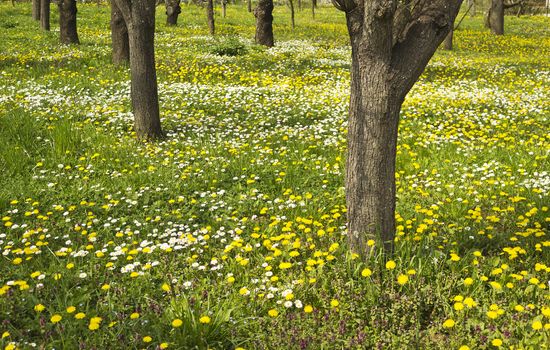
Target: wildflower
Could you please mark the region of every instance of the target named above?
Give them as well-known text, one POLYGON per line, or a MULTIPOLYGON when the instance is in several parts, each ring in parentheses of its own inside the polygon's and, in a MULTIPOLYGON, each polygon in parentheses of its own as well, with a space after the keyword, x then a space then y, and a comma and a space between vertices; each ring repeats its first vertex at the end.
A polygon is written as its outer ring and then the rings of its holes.
POLYGON ((407 275, 401 274, 400 274, 397 279, 397 281, 399 285, 403 285, 407 283, 409 281, 409 277, 407 275))
POLYGON ((86 314, 85 316, 85 313, 80 312, 78 313, 74 316, 77 319, 81 319, 85 318, 86 314))
POLYGON ((312 305, 306 305, 304 308, 304 312, 306 313, 310 313, 313 312, 313 308, 312 305))
POLYGON ((331 307, 336 308, 339 306, 339 301, 335 299, 332 299, 330 303, 331 307))
POLYGON ((62 318, 62 316, 58 314, 54 314, 50 319, 50 321, 54 324, 60 322, 62 318))
POLYGON ((169 284, 165 283, 161 286, 161 289, 166 292, 169 292, 170 290, 171 289, 169 284))
POLYGON ((361 275, 364 277, 368 277, 372 275, 372 271, 370 269, 366 268, 362 270, 361 275))
POLYGON ((279 313, 278 312, 278 311, 274 309, 270 309, 268 312, 268 315, 271 317, 277 317, 279 313))
POLYGON ((148 343, 152 341, 152 337, 148 336, 146 336, 142 338, 143 342, 148 343))
POLYGON ((76 309, 77 308, 73 306, 69 306, 68 308, 67 306, 66 312, 70 314, 71 313, 73 313, 76 309))
POLYGON ((6 331, 2 334, 1 339, 3 339, 10 336, 10 333, 7 331, 6 331))
POLYGON ((288 262, 281 262, 279 266, 280 269, 287 269, 291 267, 292 265, 292 263, 288 262))
POLYGON ((168 348, 169 346, 169 344, 165 342, 164 342, 160 344, 159 347, 159 348, 163 350, 164 349, 168 348))
POLYGON ((474 281, 473 280, 473 279, 469 277, 465 279, 464 278, 464 282, 463 280, 464 285, 468 286, 472 285, 474 281))
POLYGON ((386 269, 391 270, 395 268, 396 266, 396 262, 392 260, 388 260, 390 261, 386 262, 386 266, 385 264, 386 269))
POLYGON ((542 322, 539 320, 534 320, 532 324, 533 331, 534 330, 539 330, 543 328, 542 322))
POLYGON ((40 312, 44 310, 45 308, 45 306, 41 304, 38 304, 34 306, 34 310, 37 312, 40 312))
POLYGON ((446 328, 450 328, 454 327, 455 323, 456 322, 452 319, 448 319, 443 323, 443 327, 446 328))
POLYGON ((500 347, 502 344, 503 343, 501 339, 497 338, 496 338, 491 341, 491 344, 496 347, 500 347))
POLYGON ((207 324, 211 322, 211 318, 209 316, 203 315, 205 316, 200 317, 199 322, 203 324, 207 324))
POLYGON ((136 312, 135 312, 130 315, 130 319, 135 319, 139 318, 140 314, 136 312))
POLYGON ((466 345, 462 345, 458 350, 470 350, 470 347, 466 345))
POLYGON ((172 324, 172 327, 177 328, 181 326, 182 326, 183 322, 181 319, 174 319, 171 324, 172 324))

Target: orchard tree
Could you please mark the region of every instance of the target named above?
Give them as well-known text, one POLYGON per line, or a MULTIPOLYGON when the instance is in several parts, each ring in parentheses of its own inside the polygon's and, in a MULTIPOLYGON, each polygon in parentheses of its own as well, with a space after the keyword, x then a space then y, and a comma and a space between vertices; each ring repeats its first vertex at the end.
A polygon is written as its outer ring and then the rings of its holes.
POLYGON ((128 64, 130 59, 129 54, 129 46, 128 29, 122 13, 118 7, 117 3, 115 1, 111 1, 111 19, 110 24, 111 28, 112 48, 112 60, 115 65, 121 65, 128 64))
POLYGON ((80 44, 77 32, 77 7, 76 0, 59 0, 58 3, 59 14, 60 34, 60 39, 61 43, 66 44, 80 44))
POLYGON ((167 25, 172 26, 176 26, 177 24, 178 17, 181 12, 181 5, 180 7, 181 0, 167 0, 165 1, 167 20, 167 25))
POLYGON ((254 14, 256 18, 256 24, 255 43, 269 47, 274 46, 273 29, 272 24, 273 20, 273 16, 272 14, 274 6, 273 4, 273 0, 259 0, 257 6, 254 11, 254 14))
POLYGON ((352 51, 351 86, 348 132, 348 146, 346 170, 346 194, 349 242, 353 251, 362 255, 368 252, 367 240, 373 238, 383 245, 386 251, 392 251, 396 228, 395 223, 396 190, 395 177, 395 167, 399 117, 402 104, 407 94, 422 73, 430 59, 451 28, 463 0, 333 0, 334 5, 345 13, 352 51))
POLYGON ((157 81, 156 74, 154 48, 155 16, 155 0, 112 0, 122 15, 128 32, 130 69, 131 77, 131 99, 134 116, 134 128, 138 138, 144 140, 150 140, 159 138, 163 135, 160 122, 157 81))
POLYGON ((46 31, 50 31, 50 0, 41 0, 40 5, 40 16, 41 28, 46 31))
POLYGON ((523 4, 523 0, 519 0, 515 2, 506 2, 503 0, 491 0, 491 4, 488 11, 486 19, 486 27, 490 28, 492 33, 496 35, 504 35, 504 14, 506 9, 512 8, 523 4))
POLYGON ((214 5, 213 0, 207 0, 207 5, 206 9, 207 15, 207 20, 210 34, 213 35, 215 34, 215 30, 214 11, 214 5))
POLYGON ((41 20, 40 19, 41 9, 41 0, 32 0, 32 18, 37 21, 41 20))

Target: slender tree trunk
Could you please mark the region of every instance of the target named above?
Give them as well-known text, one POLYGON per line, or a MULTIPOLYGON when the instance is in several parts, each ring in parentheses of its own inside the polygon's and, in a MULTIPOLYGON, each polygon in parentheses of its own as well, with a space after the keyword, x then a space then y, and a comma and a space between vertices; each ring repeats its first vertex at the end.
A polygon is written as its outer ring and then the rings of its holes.
POLYGON ((222 14, 223 18, 226 18, 226 12, 227 4, 227 0, 222 0, 222 14))
POLYGON ((215 30, 214 13, 214 7, 213 0, 208 0, 207 3, 207 18, 209 30, 209 32, 212 36, 213 35, 215 34, 215 30))
POLYGON ((298 0, 298 5, 299 11, 302 11, 302 0, 298 0))
POLYGON ((291 13, 291 23, 292 29, 295 29, 295 12, 293 0, 289 0, 289 4, 291 13))
MULTIPOLYGON (((132 1, 130 6, 124 8, 130 8, 130 16, 128 21, 124 11, 126 10, 121 8, 127 25, 128 31, 130 54, 131 88, 131 97, 135 123, 135 131, 138 138, 148 140, 157 139, 163 136, 160 120, 154 48, 155 16, 155 0, 142 0, 138 1, 132 1)), ((120 8, 121 0, 116 0, 120 8)))
POLYGON ((504 5, 503 0, 491 0, 491 6, 488 13, 487 18, 487 23, 488 23, 492 33, 496 35, 504 35, 504 5))
POLYGON ((455 30, 451 29, 445 38, 443 44, 443 48, 446 50, 452 50, 453 48, 453 39, 454 31, 455 30))
POLYGON ((41 0, 32 0, 32 18, 37 21, 40 20, 40 15, 41 11, 40 6, 41 8, 41 0))
POLYGON ((112 54, 112 60, 115 65, 121 65, 128 64, 130 60, 128 29, 124 20, 122 13, 118 7, 116 1, 111 1, 111 22, 112 54))
POLYGON ((50 0, 41 0, 41 15, 40 13, 41 28, 46 31, 50 31, 50 0))
POLYGON ((58 4, 59 12, 60 34, 60 39, 61 43, 66 44, 80 44, 77 32, 77 11, 76 0, 59 0, 58 4))
POLYGON ((273 29, 272 27, 273 17, 272 13, 274 8, 272 0, 259 0, 257 6, 254 11, 254 14, 256 18, 256 26, 255 43, 269 47, 271 47, 274 45, 273 29))
POLYGON ((247 4, 247 8, 248 12, 252 12, 252 1, 250 0, 248 0, 247 4))
POLYGON ((317 6, 317 2, 316 0, 312 0, 312 8, 311 6, 312 14, 312 18, 315 19, 315 10, 317 6))
POLYGON ((181 0, 166 0, 165 4, 166 6, 166 10, 167 20, 166 24, 169 26, 176 26, 177 24, 178 17, 181 12, 181 5, 180 7, 181 0))

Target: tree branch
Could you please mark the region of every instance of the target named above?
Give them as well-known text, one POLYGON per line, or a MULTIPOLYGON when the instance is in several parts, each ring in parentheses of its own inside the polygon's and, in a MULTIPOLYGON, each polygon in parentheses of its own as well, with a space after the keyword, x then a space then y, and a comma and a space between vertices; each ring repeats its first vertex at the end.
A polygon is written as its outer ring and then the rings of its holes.
POLYGON ((131 12, 132 5, 131 0, 110 0, 115 2, 121 13, 128 28, 130 26, 131 22, 132 14, 132 10, 131 12))

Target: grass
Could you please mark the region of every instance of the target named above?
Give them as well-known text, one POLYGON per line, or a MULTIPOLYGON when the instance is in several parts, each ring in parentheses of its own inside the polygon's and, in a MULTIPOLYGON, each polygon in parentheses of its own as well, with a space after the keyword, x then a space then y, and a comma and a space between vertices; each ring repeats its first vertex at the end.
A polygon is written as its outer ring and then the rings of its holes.
MULTIPOLYGON (((488 349, 502 347, 537 349, 547 347, 550 327, 548 227, 549 155, 550 47, 548 17, 506 17, 506 36, 495 37, 482 27, 482 18, 466 18, 455 35, 455 51, 437 53, 403 105, 398 150, 398 229, 394 265, 376 254, 361 262, 346 248, 344 182, 350 53, 343 15, 331 7, 320 7, 314 21, 307 10, 297 12, 297 30, 290 29, 289 9, 279 5, 274 12, 276 45, 272 50, 253 45, 254 17, 241 5, 228 6, 228 18, 217 17, 217 36, 208 37, 204 9, 185 4, 177 27, 167 27, 162 9, 157 10, 156 50, 162 120, 168 139, 153 145, 135 141, 129 102, 128 69, 110 65, 109 8, 105 5, 78 5, 80 46, 59 46, 56 25, 51 33, 42 32, 31 18, 30 4, 0 4, 0 157, 0 337, 4 348, 207 348, 286 349, 371 348, 488 349)), ((52 24, 58 22, 53 8, 52 24)))

